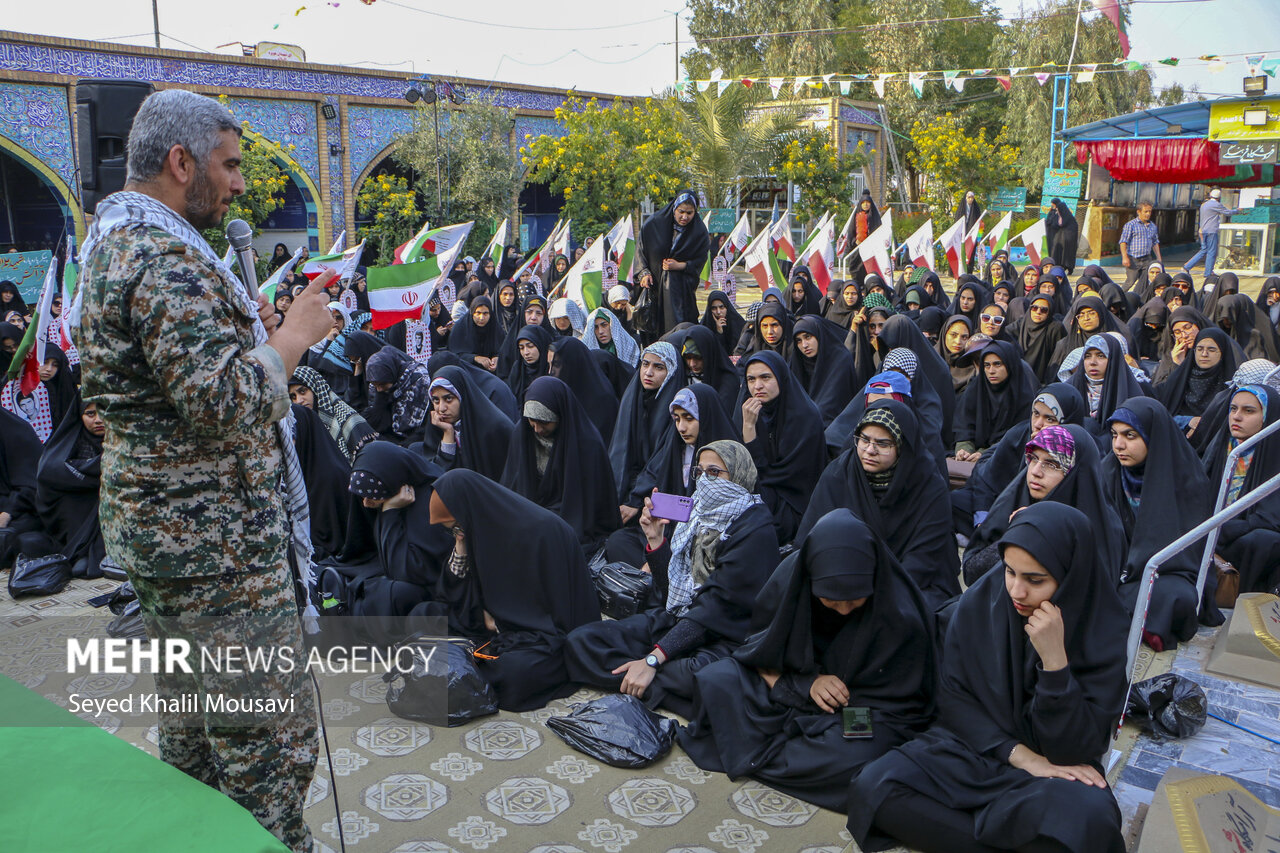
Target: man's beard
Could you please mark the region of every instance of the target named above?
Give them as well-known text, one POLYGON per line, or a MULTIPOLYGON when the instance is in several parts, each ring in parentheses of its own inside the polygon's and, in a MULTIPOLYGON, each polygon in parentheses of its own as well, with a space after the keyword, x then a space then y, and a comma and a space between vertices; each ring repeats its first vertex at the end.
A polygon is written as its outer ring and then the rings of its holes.
POLYGON ((184 197, 184 216, 198 231, 218 226, 223 218, 220 212, 221 203, 216 190, 204 169, 197 169, 193 180, 184 197))

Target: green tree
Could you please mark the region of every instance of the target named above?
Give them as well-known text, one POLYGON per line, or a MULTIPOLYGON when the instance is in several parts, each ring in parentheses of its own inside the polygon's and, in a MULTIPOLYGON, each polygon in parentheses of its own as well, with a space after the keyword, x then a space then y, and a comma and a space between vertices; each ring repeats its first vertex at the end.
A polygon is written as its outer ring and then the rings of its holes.
POLYGON ((688 180, 684 166, 689 146, 678 127, 677 109, 667 100, 648 98, 629 105, 617 99, 606 109, 596 101, 570 96, 554 113, 564 132, 561 136, 544 135, 527 139, 519 154, 528 168, 527 181, 548 183, 552 191, 564 195, 564 216, 573 218, 575 235, 593 236, 607 230, 622 216, 637 209, 643 199, 667 200, 688 180))
POLYGON ((512 215, 518 195, 523 185, 523 166, 511 138, 515 115, 490 97, 478 96, 457 108, 447 108, 440 104, 428 105, 419 100, 415 113, 413 130, 399 136, 395 160, 415 173, 413 184, 433 223, 442 225, 473 220, 476 224, 464 250, 472 253, 481 250, 492 233, 490 224, 512 215), (437 194, 436 175, 437 149, 439 153, 442 191, 437 194), (435 121, 437 109, 441 111, 438 150, 435 121), (441 200, 441 210, 436 210, 437 198, 441 200))
POLYGON ((721 68, 728 77, 745 76, 815 75, 832 71, 838 59, 834 39, 830 33, 788 35, 762 38, 759 33, 796 33, 803 30, 828 30, 834 25, 837 3, 830 0, 794 0, 781 4, 766 0, 691 0, 689 7, 692 13, 689 27, 697 46, 682 57, 687 73, 696 79, 706 79, 714 68, 721 68))
POLYGON ((372 176, 363 183, 356 197, 357 212, 371 221, 358 230, 358 239, 367 241, 364 257, 368 263, 378 262, 385 265, 391 262, 395 248, 410 239, 422 225, 423 215, 418 205, 417 194, 404 177, 385 173, 372 176))
POLYGON ((923 196, 937 222, 947 222, 961 194, 971 189, 983 202, 997 186, 1010 184, 1016 177, 1020 151, 1008 143, 1002 130, 989 142, 985 129, 980 129, 975 136, 967 132, 958 118, 948 113, 927 123, 918 122, 913 126, 911 134, 913 149, 909 157, 915 170, 923 176, 925 187, 923 196))
POLYGON ((851 203, 852 187, 851 176, 869 162, 871 153, 860 144, 856 151, 845 154, 839 153, 831 143, 830 134, 820 129, 808 128, 788 138, 777 147, 771 171, 779 179, 793 182, 800 190, 800 201, 792 206, 800 223, 812 222, 827 210, 838 211, 843 207, 847 211, 851 203))
MULTIPOLYGON (((1051 0, 1033 16, 1013 23, 998 35, 992 49, 992 64, 1031 67, 1050 61, 1065 65, 1075 37, 1077 3, 1073 0, 1051 0)), ((1007 100, 1008 137, 1023 153, 1019 163, 1020 183, 1036 194, 1043 184, 1043 170, 1050 165, 1050 139, 1053 79, 1040 86, 1033 77, 1015 78, 1007 100)), ((1089 83, 1071 82, 1067 126, 1074 126, 1129 112, 1153 102, 1152 77, 1147 70, 1106 70, 1089 83)), ((1113 24, 1101 14, 1080 22, 1074 63, 1110 63, 1122 53, 1113 24)), ((1069 151, 1067 167, 1075 165, 1069 151)))
POLYGON ((779 144, 799 130, 802 113, 798 106, 785 102, 766 102, 761 87, 734 85, 719 94, 715 86, 679 99, 679 128, 689 144, 687 169, 695 187, 703 192, 711 206, 732 205, 732 191, 740 177, 751 177, 767 174, 779 144))

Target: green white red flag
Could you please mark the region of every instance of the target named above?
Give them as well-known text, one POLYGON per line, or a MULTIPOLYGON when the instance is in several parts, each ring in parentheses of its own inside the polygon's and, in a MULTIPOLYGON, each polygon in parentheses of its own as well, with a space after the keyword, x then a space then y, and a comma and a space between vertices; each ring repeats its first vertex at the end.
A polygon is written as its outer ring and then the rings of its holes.
POLYGON ((943 233, 940 240, 949 264, 953 277, 957 278, 963 269, 965 256, 964 233, 965 219, 961 217, 943 233))
POLYGON ((856 251, 868 270, 879 275, 887 281, 892 270, 891 259, 895 246, 892 234, 892 210, 885 210, 881 225, 867 236, 857 247, 856 251))
POLYGON ((772 231, 767 229, 748 247, 744 254, 744 265, 756 280, 762 291, 770 287, 784 288, 787 283, 779 265, 777 256, 772 247, 772 231))
POLYGON ((52 299, 57 287, 57 261, 55 257, 50 260, 35 313, 12 357, 7 376, 9 380, 20 379, 20 390, 23 396, 30 396, 40 383, 39 368, 44 361, 52 299))
POLYGON ((588 313, 604 304, 603 281, 605 254, 604 235, 601 234, 567 272, 564 280, 565 296, 579 305, 588 313))
POLYGON ((304 251, 301 247, 296 250, 291 259, 276 270, 272 274, 259 288, 259 292, 266 297, 269 304, 274 304, 277 287, 287 273, 294 269, 304 251))
POLYGON ((632 218, 630 213, 617 222, 604 238, 608 241, 608 250, 613 260, 618 265, 618 280, 628 282, 632 280, 636 250, 636 243, 632 218))
POLYGON ((500 268, 508 239, 508 232, 509 222, 508 218, 504 218, 482 253, 482 257, 489 257, 495 265, 495 271, 500 268))
POLYGON ((772 226, 771 233, 772 249, 780 258, 784 255, 793 263, 796 258, 796 251, 791 236, 791 214, 789 208, 772 226))
POLYGON ((556 227, 537 251, 529 255, 521 266, 515 270, 509 280, 514 283, 518 281, 525 270, 545 270, 549 259, 549 254, 553 238, 559 227, 559 222, 556 227))
POLYGON ((431 296, 446 277, 460 255, 473 223, 468 222, 435 230, 449 233, 447 238, 439 237, 439 244, 447 247, 439 254, 430 254, 412 262, 370 268, 366 277, 373 329, 385 329, 401 321, 419 319, 431 296))
POLYGON ((752 237, 748 216, 743 214, 730 233, 722 249, 730 266, 751 241, 752 237))
POLYGON ((359 263, 363 251, 364 241, 356 246, 341 252, 325 255, 309 257, 300 271, 308 280, 312 280, 329 270, 336 270, 339 274, 339 280, 348 280, 359 263))
POLYGON ((914 266, 918 268, 924 267, 932 270, 934 266, 934 256, 933 247, 934 243, 932 223, 931 219, 926 219, 919 229, 907 238, 905 245, 907 250, 907 254, 914 266))
POLYGON ((1020 233, 1017 238, 1024 245, 1033 266, 1039 267, 1042 259, 1047 256, 1047 236, 1046 221, 1041 219, 1020 233))
POLYGON ((799 256, 799 262, 807 265, 814 283, 824 295, 832 282, 835 269, 835 247, 834 218, 829 215, 823 218, 799 256))
POLYGON ((985 240, 993 257, 996 252, 1008 247, 1010 234, 1012 213, 1007 211, 990 233, 986 236, 985 240))

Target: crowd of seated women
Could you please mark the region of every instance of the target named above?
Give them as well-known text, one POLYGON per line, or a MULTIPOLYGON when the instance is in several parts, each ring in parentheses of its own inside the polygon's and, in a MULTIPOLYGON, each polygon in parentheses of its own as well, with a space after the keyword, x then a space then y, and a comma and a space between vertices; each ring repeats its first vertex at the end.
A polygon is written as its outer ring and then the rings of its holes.
MULTIPOLYGON (((1189 277, 1154 274, 1127 293, 1094 265, 1073 282, 1053 259, 1017 272, 1001 254, 949 294, 931 270, 910 268, 895 282, 869 273, 819 292, 802 264, 742 311, 726 291, 710 291, 700 321, 665 324, 657 336, 635 323, 640 285, 617 284, 590 313, 530 275, 462 268, 419 319, 381 330, 335 291, 333 333, 309 353, 289 384, 320 572, 315 594, 336 601, 374 641, 399 643, 438 617, 484 650, 477 662, 505 710, 531 710, 584 686, 627 694, 687 719, 679 743, 701 768, 761 782, 848 817, 849 831, 865 851, 903 843, 920 850, 1121 851, 1120 815, 1100 765, 1126 696, 1125 640, 1148 558, 1211 514, 1221 478, 1230 504, 1280 473, 1280 436, 1233 456, 1233 449, 1279 419, 1280 278, 1250 301, 1226 275, 1198 292, 1189 277), (618 560, 652 577, 648 605, 629 618, 602 621, 592 567, 618 560), (653 510, 655 492, 692 498, 688 521, 668 521, 653 510), (962 488, 949 488, 949 465, 971 469, 962 488), (862 722, 850 738, 846 711, 862 722)), ((69 360, 54 344, 38 388, 3 387, 0 523, 5 557, 63 551, 90 578, 105 558, 96 524, 97 461, 103 429, 93 407, 80 405, 69 360)), ((1167 560, 1155 581, 1143 637, 1155 650, 1170 649, 1223 618, 1215 597, 1217 571, 1238 572, 1240 591, 1272 591, 1280 582, 1280 496, 1226 522, 1202 594, 1197 594, 1200 545, 1167 560)))

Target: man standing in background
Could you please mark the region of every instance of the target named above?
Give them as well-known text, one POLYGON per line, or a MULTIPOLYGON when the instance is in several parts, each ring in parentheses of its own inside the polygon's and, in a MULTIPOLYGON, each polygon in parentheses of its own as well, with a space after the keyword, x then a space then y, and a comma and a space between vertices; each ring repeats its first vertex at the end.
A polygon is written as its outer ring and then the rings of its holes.
POLYGON ((1216 188, 1210 191, 1209 196, 1201 205, 1199 216, 1200 220, 1199 231, 1201 246, 1198 252, 1182 266, 1182 271, 1188 273, 1203 260, 1206 278, 1213 273, 1219 246, 1219 229, 1225 215, 1233 215, 1239 211, 1235 209, 1229 209, 1220 202, 1221 190, 1216 188))
POLYGON ((1153 259, 1163 264, 1161 253, 1157 226, 1152 220, 1153 204, 1143 201, 1137 207, 1137 216, 1124 225, 1119 241, 1123 265, 1126 269, 1125 291, 1131 290, 1136 282, 1143 278, 1153 259))

